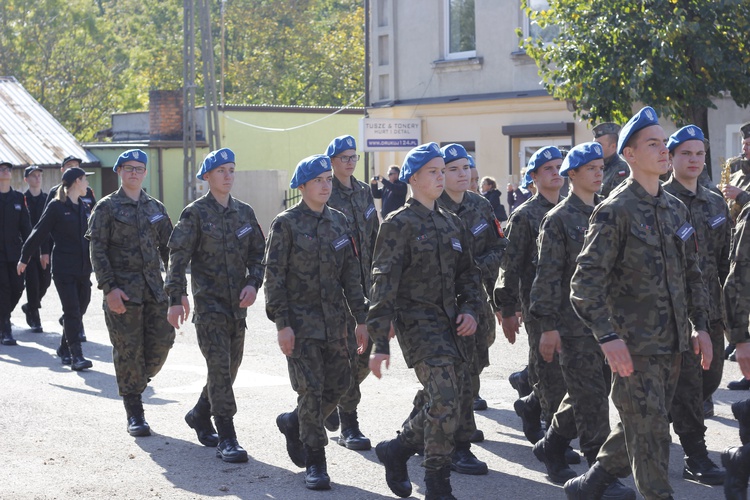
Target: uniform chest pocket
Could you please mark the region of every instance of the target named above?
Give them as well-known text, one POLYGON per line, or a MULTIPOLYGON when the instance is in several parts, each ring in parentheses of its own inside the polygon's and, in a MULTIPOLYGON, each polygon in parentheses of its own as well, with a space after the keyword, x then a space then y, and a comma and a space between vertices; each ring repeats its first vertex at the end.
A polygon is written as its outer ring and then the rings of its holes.
POLYGON ((628 240, 624 250, 622 265, 638 272, 652 274, 660 272, 662 259, 660 247, 661 243, 657 228, 653 226, 649 226, 640 224, 632 224, 630 230, 631 236, 628 240))
POLYGON ((111 242, 113 245, 122 247, 132 245, 134 237, 137 241, 137 226, 135 216, 135 214, 127 211, 120 211, 114 215, 114 222, 112 226, 111 238, 111 242))
POLYGON ((567 229, 568 237, 575 242, 581 245, 583 244, 585 237, 586 227, 573 227, 567 229))
POLYGON ((304 252, 318 254, 318 243, 317 238, 304 234, 297 234, 294 239, 294 245, 299 249, 304 252))

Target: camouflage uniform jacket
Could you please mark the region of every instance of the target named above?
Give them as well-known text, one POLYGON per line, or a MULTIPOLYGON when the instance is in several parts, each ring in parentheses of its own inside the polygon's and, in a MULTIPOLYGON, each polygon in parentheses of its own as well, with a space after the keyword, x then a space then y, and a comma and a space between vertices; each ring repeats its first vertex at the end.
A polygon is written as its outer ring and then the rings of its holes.
POLYGON ((599 195, 603 198, 608 197, 614 188, 621 184, 630 174, 630 168, 620 155, 615 153, 604 161, 604 171, 601 188, 600 187, 599 195))
POLYGON ((98 286, 106 294, 117 287, 123 290, 133 304, 143 304, 145 291, 149 288, 158 302, 166 301, 160 264, 160 257, 166 268, 169 254, 167 244, 172 228, 172 223, 163 204, 159 201, 142 191, 137 202, 129 198, 122 188, 105 197, 96 204, 90 219, 86 237, 90 242, 90 251, 92 266, 96 275, 98 286))
POLYGON ((699 183, 697 193, 692 193, 673 177, 663 186, 665 190, 679 199, 687 208, 690 214, 691 223, 696 231, 699 264, 704 282, 709 294, 709 320, 713 322, 724 320, 724 310, 722 286, 729 272, 729 251, 731 243, 732 227, 727 206, 723 198, 699 183))
POLYGON ((266 266, 266 313, 269 319, 275 322, 277 330, 291 326, 296 338, 316 339, 332 341, 347 338, 346 323, 349 309, 359 325, 365 323, 367 307, 361 283, 360 266, 353 249, 353 243, 346 218, 341 212, 326 206, 321 214, 310 209, 303 200, 296 205, 280 214, 272 222, 267 244, 264 262, 266 266))
POLYGON ((470 239, 472 253, 475 263, 482 273, 482 282, 488 295, 491 294, 498 274, 499 268, 507 243, 491 205, 484 197, 470 191, 466 191, 460 204, 454 202, 445 191, 437 201, 438 205, 458 215, 462 222, 472 235, 470 239))
POLYGON ((171 305, 181 305, 181 297, 187 294, 186 270, 189 262, 191 266, 191 285, 194 301, 194 322, 199 322, 201 314, 218 313, 237 320, 246 318, 247 309, 239 307, 241 290, 247 286, 252 286, 258 291, 263 283, 264 269, 262 262, 265 245, 265 239, 251 206, 230 196, 227 208, 218 203, 210 191, 184 208, 169 240, 169 264, 165 287, 171 305))
POLYGON ((555 205, 547 200, 544 196, 536 194, 515 210, 511 216, 506 229, 506 235, 508 243, 494 290, 494 303, 502 312, 502 317, 512 317, 516 311, 522 310, 524 317, 529 317, 530 293, 536 272, 536 268, 538 256, 537 241, 542 219, 555 205))
POLYGON ((708 299, 698 263, 695 240, 686 207, 676 198, 659 187, 659 196, 653 198, 634 178, 629 178, 621 189, 597 206, 592 215, 582 251, 577 260, 577 267, 571 282, 571 301, 576 312, 598 339, 615 332, 627 345, 632 355, 651 356, 688 350, 691 328, 698 330, 707 331, 708 299))
POLYGON ((445 356, 468 360, 462 344, 457 341, 455 320, 458 314, 469 313, 477 320, 477 312, 482 305, 480 291, 482 274, 474 264, 468 232, 457 216, 437 206, 432 211, 411 197, 404 206, 389 214, 381 226, 375 247, 371 304, 367 319, 368 331, 373 342, 375 353, 389 354, 388 335, 391 321, 395 320, 397 335, 406 363, 410 367, 427 358, 445 356))
POLYGON ((750 199, 750 164, 744 156, 740 156, 729 159, 730 168, 733 173, 730 176, 729 184, 742 190, 734 200, 727 200, 733 220, 736 219, 742 209, 750 199))
POLYGON ((747 342, 750 338, 750 228, 750 203, 744 207, 737 220, 731 245, 730 254, 730 270, 725 283, 724 290, 726 304, 727 324, 726 336, 729 343, 747 342))
POLYGON ((356 244, 356 251, 361 264, 360 270, 365 295, 368 295, 371 285, 371 268, 374 248, 379 226, 379 221, 377 212, 369 186, 351 177, 352 189, 346 188, 334 175, 331 195, 327 205, 343 213, 346 217, 350 233, 354 236, 356 244))
POLYGON ((530 311, 532 316, 540 321, 541 331, 558 330, 561 336, 572 337, 580 337, 593 334, 576 315, 570 301, 570 282, 576 267, 576 260, 583 247, 584 238, 594 207, 585 204, 577 195, 570 193, 564 200, 549 211, 543 219, 538 240, 539 251, 536 275, 530 294, 530 311))

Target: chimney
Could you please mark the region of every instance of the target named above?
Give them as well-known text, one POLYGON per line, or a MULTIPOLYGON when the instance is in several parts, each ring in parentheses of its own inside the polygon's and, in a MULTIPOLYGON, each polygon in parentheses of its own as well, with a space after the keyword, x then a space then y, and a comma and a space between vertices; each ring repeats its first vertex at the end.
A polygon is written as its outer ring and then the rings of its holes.
POLYGON ((181 140, 183 135, 182 127, 183 107, 183 91, 181 90, 155 90, 149 91, 149 134, 151 140, 181 140))

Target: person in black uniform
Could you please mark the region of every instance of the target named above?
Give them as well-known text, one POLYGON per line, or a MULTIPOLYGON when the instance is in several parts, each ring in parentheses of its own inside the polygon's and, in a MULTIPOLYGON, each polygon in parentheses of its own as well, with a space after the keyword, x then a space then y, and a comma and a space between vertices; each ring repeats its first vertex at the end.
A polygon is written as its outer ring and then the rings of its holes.
MULTIPOLYGON (((26 316, 27 323, 33 332, 39 333, 43 331, 39 314, 39 308, 41 308, 41 302, 51 282, 51 276, 49 264, 49 256, 52 242, 50 238, 41 246, 41 255, 34 254, 28 264, 25 277, 27 303, 22 305, 22 309, 26 316)), ((34 164, 25 169, 24 179, 29 187, 24 193, 25 202, 29 212, 32 226, 37 225, 46 204, 47 193, 43 192, 41 187, 43 170, 34 164)))
POLYGON ((15 272, 15 263, 20 255, 22 243, 32 230, 28 211, 24 202, 23 194, 12 189, 11 184, 13 165, 9 162, 0 160, 0 222, 0 288, 0 344, 8 346, 17 345, 13 337, 10 317, 13 310, 23 294, 23 278, 15 272))
POLYGON ((92 367, 92 362, 83 357, 79 334, 82 330, 82 318, 86 311, 90 301, 91 287, 90 275, 92 270, 89 255, 89 244, 85 238, 90 212, 89 206, 81 200, 88 188, 87 173, 78 167, 72 167, 63 174, 62 182, 55 199, 50 202, 43 212, 39 221, 24 244, 17 266, 17 272, 19 276, 24 272, 31 258, 48 239, 51 233, 54 240, 52 251, 52 273, 55 285, 63 307, 63 336, 60 347, 57 352, 63 364, 69 364, 73 370, 78 371, 92 367))

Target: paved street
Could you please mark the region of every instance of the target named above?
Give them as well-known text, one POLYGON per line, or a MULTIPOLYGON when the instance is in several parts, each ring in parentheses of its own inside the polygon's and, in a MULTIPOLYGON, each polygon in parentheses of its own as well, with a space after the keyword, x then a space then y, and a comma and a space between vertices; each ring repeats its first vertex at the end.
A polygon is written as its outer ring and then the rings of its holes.
MULTIPOLYGON (((304 488, 302 470, 295 467, 286 454, 283 437, 275 427, 275 416, 294 407, 295 397, 288 380, 286 363, 277 346, 274 325, 265 316, 262 293, 249 312, 244 362, 235 386, 239 409, 235 420, 239 440, 251 456, 248 464, 226 464, 215 457, 215 451, 200 445, 182 417, 192 407, 205 380, 205 363, 197 347, 193 325, 184 326, 165 366, 144 395, 145 413, 155 435, 136 439, 126 433, 125 412, 115 384, 110 345, 101 310, 102 293, 95 289, 85 322, 89 342, 83 344, 85 356, 94 362, 93 370, 77 373, 61 365, 54 352, 59 343, 61 310, 55 289, 49 290, 41 312, 45 333, 35 334, 27 330, 20 303, 11 319, 18 347, 0 346, 0 371, 2 378, 0 417, 0 499, 151 499, 235 498, 246 499, 286 499, 309 498, 352 499, 395 498, 385 485, 384 472, 373 451, 351 452, 333 442, 326 448, 332 485, 331 492, 312 492, 304 488)), ((490 475, 474 477, 452 474, 454 493, 458 498, 547 499, 565 498, 561 488, 546 480, 543 465, 534 458, 511 405, 517 396, 507 382, 507 375, 525 365, 526 343, 523 335, 517 344, 509 347, 499 331, 499 340, 490 353, 493 365, 484 373, 482 394, 491 408, 476 415, 478 425, 485 433, 486 441, 473 447, 476 455, 489 463, 490 475)), ((381 381, 370 376, 363 385, 363 402, 360 409, 361 428, 373 442, 392 438, 411 407, 411 400, 419 385, 395 348, 391 366, 381 381)), ((723 448, 739 441, 729 404, 750 395, 720 389, 716 397, 716 417, 708 421, 707 444, 716 463, 723 448)), ((723 490, 690 483, 682 479, 682 450, 678 444, 672 445, 670 474, 677 499, 723 499, 723 490)), ((409 463, 415 498, 423 498, 423 472, 416 456, 409 463)), ((735 363, 728 363, 722 387, 740 375, 735 363)), ((582 473, 584 464, 573 468, 582 473)))

